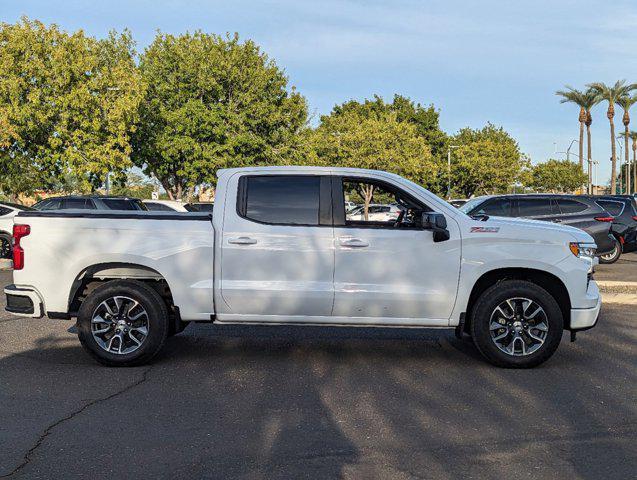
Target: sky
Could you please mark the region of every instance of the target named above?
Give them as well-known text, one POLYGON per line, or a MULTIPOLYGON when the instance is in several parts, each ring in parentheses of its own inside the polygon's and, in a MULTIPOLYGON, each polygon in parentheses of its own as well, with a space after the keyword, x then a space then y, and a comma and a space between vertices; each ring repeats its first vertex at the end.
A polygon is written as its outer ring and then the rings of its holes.
MULTIPOLYGON (((580 88, 593 81, 612 82, 622 78, 637 83, 637 4, 634 0, 580 1, 562 0, 446 0, 326 1, 280 0, 261 1, 147 0, 72 1, 68 0, 0 0, 0 21, 12 23, 24 15, 48 23, 56 23, 69 32, 79 29, 101 38, 111 30, 131 29, 140 51, 152 41, 157 31, 175 34, 199 29, 212 34, 237 33, 244 39, 251 38, 288 74, 291 83, 307 98, 314 124, 335 105, 351 99, 363 100, 377 94, 390 100, 396 92, 424 105, 432 103, 440 110, 441 127, 450 134, 465 126, 479 128, 490 122, 507 129, 519 142, 522 150, 536 163, 551 158, 563 158, 571 141, 578 138, 578 107, 560 104, 554 92, 567 84, 580 88)), ((599 161, 598 181, 605 184, 610 176, 610 133, 604 105, 593 110, 593 158, 599 161)), ((577 160, 577 143, 571 147, 571 160, 577 160)), ((615 124, 622 129, 620 113, 615 124)), ((637 131, 637 108, 634 114, 637 131)))

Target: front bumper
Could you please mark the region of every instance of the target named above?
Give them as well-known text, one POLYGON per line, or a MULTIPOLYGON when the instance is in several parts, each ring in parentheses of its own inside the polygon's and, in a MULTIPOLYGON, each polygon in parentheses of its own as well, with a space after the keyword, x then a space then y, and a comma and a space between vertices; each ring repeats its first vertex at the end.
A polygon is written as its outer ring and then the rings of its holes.
POLYGON ((585 330, 593 327, 596 325, 601 307, 601 297, 596 281, 592 280, 589 283, 586 295, 587 303, 589 302, 595 305, 591 308, 575 308, 571 309, 570 322, 570 330, 585 330))
POLYGON ((5 310, 15 315, 34 318, 41 318, 44 313, 43 301, 39 294, 32 288, 17 286, 12 284, 5 287, 4 292, 6 296, 6 303, 5 310))

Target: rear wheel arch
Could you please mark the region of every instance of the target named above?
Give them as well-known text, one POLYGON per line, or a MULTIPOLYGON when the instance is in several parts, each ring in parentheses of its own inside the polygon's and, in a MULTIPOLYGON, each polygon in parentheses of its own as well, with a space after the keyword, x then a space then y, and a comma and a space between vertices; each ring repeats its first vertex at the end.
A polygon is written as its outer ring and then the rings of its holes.
POLYGON ((68 303, 68 311, 71 316, 76 316, 85 298, 97 287, 111 281, 120 280, 130 280, 142 282, 155 290, 165 303, 170 319, 170 335, 182 331, 186 324, 180 320, 179 308, 174 304, 172 292, 166 279, 161 273, 149 267, 139 264, 120 262, 110 262, 92 265, 83 269, 75 278, 70 289, 68 303))
POLYGON ((481 294, 493 285, 505 280, 524 280, 535 284, 547 291, 557 302, 561 310, 564 322, 564 328, 568 329, 570 325, 570 317, 571 303, 569 294, 567 289, 563 282, 556 276, 548 272, 541 270, 525 268, 501 268, 484 273, 475 283, 471 292, 467 305, 465 314, 466 322, 463 330, 468 333, 470 332, 470 322, 472 310, 481 294))

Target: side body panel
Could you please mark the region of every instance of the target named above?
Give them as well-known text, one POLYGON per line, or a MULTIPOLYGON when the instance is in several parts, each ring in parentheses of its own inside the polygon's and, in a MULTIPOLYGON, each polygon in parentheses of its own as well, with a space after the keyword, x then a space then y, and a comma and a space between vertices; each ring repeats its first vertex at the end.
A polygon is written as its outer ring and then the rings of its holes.
POLYGON ((210 221, 160 220, 133 218, 122 218, 26 217, 17 216, 14 222, 31 225, 31 233, 20 241, 25 253, 25 269, 13 272, 15 285, 35 286, 45 301, 45 311, 67 312, 70 292, 74 281, 86 268, 99 264, 120 263, 146 266, 157 271, 166 279, 183 319, 188 320, 208 320, 214 311, 212 275, 213 267, 213 230, 210 221))

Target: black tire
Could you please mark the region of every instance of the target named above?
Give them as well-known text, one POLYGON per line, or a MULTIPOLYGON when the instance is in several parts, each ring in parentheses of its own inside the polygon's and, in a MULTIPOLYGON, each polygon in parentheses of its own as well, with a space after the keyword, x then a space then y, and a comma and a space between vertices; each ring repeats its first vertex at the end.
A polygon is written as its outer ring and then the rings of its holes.
POLYGON ((12 236, 6 233, 0 233, 0 259, 8 259, 12 258, 12 249, 11 251, 12 243, 12 236))
POLYGON ((164 301, 154 289, 141 282, 125 280, 112 280, 94 289, 80 306, 77 319, 78 336, 82 345, 89 354, 99 362, 107 366, 122 367, 138 366, 148 362, 157 355, 162 348, 167 338, 169 327, 168 312, 164 301), (123 296, 128 297, 139 303, 147 313, 147 335, 137 349, 130 353, 111 353, 98 344, 93 335, 91 327, 93 315, 97 308, 106 300, 117 296, 123 296))
MULTIPOLYGON (((478 350, 492 364, 500 367, 511 368, 529 368, 537 366, 549 359, 556 350, 560 343, 563 331, 563 317, 559 306, 553 296, 545 290, 532 282, 519 280, 506 280, 497 283, 482 293, 472 309, 470 328, 472 338, 478 350), (544 309, 545 322, 548 326, 544 342, 537 350, 523 356, 515 356, 501 350, 491 336, 491 316, 502 303, 514 298, 523 298, 531 300, 544 309)), ((513 351, 516 345, 513 341, 513 351)))
POLYGON ((622 253, 622 246, 619 240, 615 239, 615 246, 612 252, 603 256, 599 256, 599 262, 603 264, 611 264, 616 262, 620 257, 622 253))

